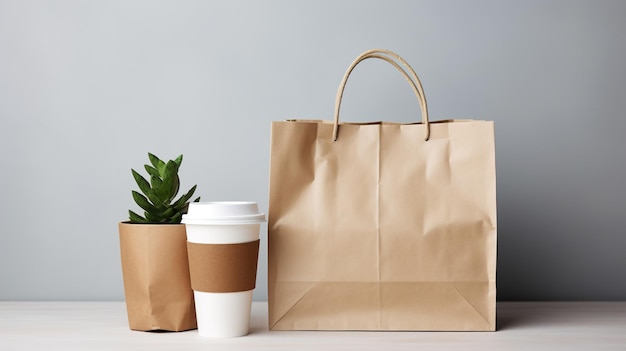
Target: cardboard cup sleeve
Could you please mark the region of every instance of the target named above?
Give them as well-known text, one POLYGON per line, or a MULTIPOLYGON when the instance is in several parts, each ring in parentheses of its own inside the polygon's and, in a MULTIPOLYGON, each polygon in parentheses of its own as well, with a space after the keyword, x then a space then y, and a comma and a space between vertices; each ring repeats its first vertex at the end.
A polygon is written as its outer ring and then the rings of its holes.
POLYGON ((187 241, 191 286, 193 290, 205 292, 236 292, 252 290, 255 288, 259 246, 260 240, 234 244, 211 244, 195 243, 187 241))

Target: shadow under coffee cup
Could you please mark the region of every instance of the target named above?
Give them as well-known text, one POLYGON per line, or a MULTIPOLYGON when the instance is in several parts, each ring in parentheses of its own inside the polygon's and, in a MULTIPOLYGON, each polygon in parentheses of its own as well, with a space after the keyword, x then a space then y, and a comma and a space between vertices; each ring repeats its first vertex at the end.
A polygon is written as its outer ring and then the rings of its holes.
POLYGON ((252 293, 255 286, 258 257, 260 224, 265 222, 265 215, 259 212, 256 202, 199 202, 190 204, 188 211, 182 220, 186 227, 189 264, 192 288, 194 292, 198 331, 201 336, 222 337, 234 337, 248 334, 252 297, 252 293))

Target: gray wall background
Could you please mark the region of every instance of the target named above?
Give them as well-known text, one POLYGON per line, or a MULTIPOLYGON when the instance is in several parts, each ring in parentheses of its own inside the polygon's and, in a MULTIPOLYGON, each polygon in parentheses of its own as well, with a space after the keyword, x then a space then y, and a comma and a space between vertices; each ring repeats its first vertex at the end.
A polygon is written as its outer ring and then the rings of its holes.
MULTIPOLYGON (((135 187, 129 168, 142 168, 149 151, 168 159, 184 153, 181 175, 184 189, 196 183, 203 200, 254 200, 267 213, 270 121, 291 118, 331 119, 336 88, 347 66, 360 52, 373 47, 392 48, 415 67, 424 85, 432 119, 471 118, 496 121, 499 234, 498 291, 500 300, 626 300, 626 137, 626 68, 626 1, 44 1, 0 1, 0 300, 123 300, 117 224, 134 205, 129 191, 135 187)), ((346 121, 418 121, 420 110, 407 84, 390 66, 370 59, 355 70, 345 94, 341 118, 346 121)), ((266 300, 266 249, 262 249, 256 300, 266 300)))

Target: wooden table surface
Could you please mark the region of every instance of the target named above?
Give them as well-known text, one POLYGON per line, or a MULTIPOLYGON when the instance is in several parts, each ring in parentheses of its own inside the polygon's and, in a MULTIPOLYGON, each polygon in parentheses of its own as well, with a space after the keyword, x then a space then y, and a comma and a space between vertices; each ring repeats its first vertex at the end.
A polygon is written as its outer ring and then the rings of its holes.
POLYGON ((0 302, 0 350, 109 350, 113 351, 136 350, 292 350, 300 351, 311 350, 321 351, 344 350, 494 350, 506 351, 523 350, 537 351, 542 350, 626 350, 626 302, 500 302, 497 307, 498 331, 494 332, 357 332, 267 331, 267 302, 253 302, 250 334, 244 337, 224 339, 213 339, 199 336, 196 330, 178 333, 168 332, 137 332, 128 329, 124 302, 0 302))

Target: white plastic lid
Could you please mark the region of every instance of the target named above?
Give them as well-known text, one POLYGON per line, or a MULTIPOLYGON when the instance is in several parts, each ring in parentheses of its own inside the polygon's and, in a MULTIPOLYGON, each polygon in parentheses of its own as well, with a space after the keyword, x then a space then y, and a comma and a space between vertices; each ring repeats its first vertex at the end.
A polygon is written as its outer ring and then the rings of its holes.
POLYGON ((231 202, 193 202, 189 204, 188 213, 182 216, 182 223, 187 224, 212 225, 254 224, 265 222, 265 215, 259 212, 257 202, 247 202, 233 201, 231 202))

